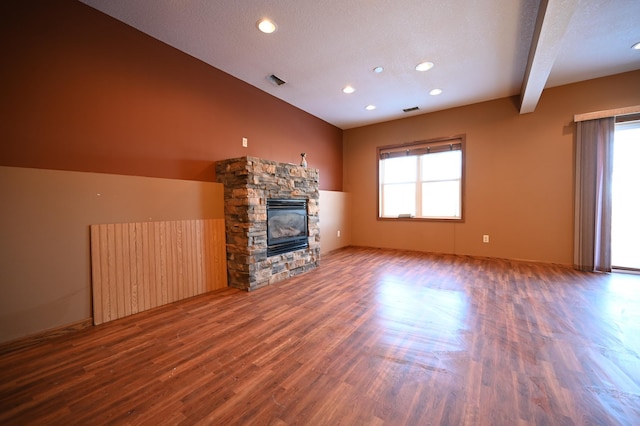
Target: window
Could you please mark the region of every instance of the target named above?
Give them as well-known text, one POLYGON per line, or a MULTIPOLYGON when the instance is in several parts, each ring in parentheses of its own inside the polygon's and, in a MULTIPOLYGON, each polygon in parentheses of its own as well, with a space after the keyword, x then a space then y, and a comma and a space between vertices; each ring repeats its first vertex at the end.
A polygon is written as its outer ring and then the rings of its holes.
POLYGON ((383 219, 400 218, 408 218, 446 220, 462 220, 463 204, 463 186, 464 142, 463 137, 452 138, 383 147, 378 148, 379 174, 379 208, 378 217, 383 219))

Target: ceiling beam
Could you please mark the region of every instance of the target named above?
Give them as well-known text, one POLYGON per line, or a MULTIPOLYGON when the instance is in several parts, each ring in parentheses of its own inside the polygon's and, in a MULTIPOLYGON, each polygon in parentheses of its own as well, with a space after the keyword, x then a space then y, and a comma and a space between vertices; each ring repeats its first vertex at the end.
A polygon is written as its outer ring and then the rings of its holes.
POLYGON ((529 53, 528 61, 521 91, 520 114, 534 112, 551 71, 571 19, 578 5, 579 0, 541 0, 538 12, 537 21, 529 53))

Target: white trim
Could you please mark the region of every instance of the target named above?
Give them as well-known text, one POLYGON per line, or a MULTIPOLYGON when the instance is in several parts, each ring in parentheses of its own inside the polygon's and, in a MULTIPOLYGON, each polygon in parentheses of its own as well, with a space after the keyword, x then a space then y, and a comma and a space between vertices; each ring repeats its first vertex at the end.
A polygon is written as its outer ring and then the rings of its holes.
POLYGON ((589 120, 611 117, 626 115, 631 114, 640 113, 640 105, 633 106, 606 110, 586 113, 578 114, 574 114, 574 122, 579 122, 589 120))

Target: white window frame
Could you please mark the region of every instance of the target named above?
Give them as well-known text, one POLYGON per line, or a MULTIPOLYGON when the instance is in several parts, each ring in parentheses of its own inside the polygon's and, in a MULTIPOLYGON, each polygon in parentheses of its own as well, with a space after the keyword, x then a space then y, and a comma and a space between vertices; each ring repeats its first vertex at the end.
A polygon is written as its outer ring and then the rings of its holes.
MULTIPOLYGON (((458 136, 387 146, 377 147, 377 162, 378 172, 377 176, 378 196, 378 209, 377 216, 378 220, 404 220, 427 221, 464 222, 464 211, 465 143, 465 135, 458 136), (453 149, 461 152, 461 166, 459 182, 459 199, 460 207, 459 212, 460 216, 422 216, 422 192, 423 176, 421 156, 442 152, 452 151, 453 149), (384 182, 382 182, 382 173, 384 165, 384 159, 392 157, 400 157, 409 156, 416 158, 416 180, 407 183, 415 184, 415 214, 409 217, 405 215, 397 216, 382 216, 382 210, 384 199, 384 182)), ((458 181, 458 179, 447 179, 447 181, 458 181)), ((438 182, 434 180, 425 182, 438 182)))

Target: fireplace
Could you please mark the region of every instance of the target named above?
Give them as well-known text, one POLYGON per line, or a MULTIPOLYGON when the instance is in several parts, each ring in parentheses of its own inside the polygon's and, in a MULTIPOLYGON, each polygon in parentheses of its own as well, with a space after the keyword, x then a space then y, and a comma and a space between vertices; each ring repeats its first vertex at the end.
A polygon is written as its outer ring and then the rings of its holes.
POLYGON ((229 286, 251 291, 307 272, 318 267, 320 258, 319 197, 319 170, 313 168, 250 157, 241 157, 216 162, 216 180, 224 184, 226 242, 228 277, 229 286))
POLYGON ((304 199, 270 199, 267 199, 267 256, 273 256, 308 247, 307 201, 304 199))

